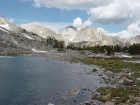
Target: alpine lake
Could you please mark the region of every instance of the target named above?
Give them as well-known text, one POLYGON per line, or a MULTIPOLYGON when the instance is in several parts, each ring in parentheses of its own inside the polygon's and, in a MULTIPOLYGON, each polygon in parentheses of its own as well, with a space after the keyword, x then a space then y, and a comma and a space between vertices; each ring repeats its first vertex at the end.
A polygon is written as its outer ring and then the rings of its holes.
MULTIPOLYGON (((101 87, 105 87, 108 86, 104 83, 100 83, 100 79, 101 77, 95 73, 93 74, 87 74, 87 70, 91 71, 94 69, 98 70, 98 72, 102 72, 101 68, 98 67, 93 65, 89 66, 79 63, 71 63, 63 61, 52 60, 48 60, 42 57, 33 57, 19 56, 11 57, 5 56, 1 56, 0 59, 0 105, 47 105, 50 103, 57 105, 78 105, 82 102, 83 103, 86 101, 96 101, 96 103, 102 103, 99 101, 91 99, 92 93, 93 92, 97 90, 97 88, 101 87)), ((101 74, 105 77, 107 75, 101 74)))

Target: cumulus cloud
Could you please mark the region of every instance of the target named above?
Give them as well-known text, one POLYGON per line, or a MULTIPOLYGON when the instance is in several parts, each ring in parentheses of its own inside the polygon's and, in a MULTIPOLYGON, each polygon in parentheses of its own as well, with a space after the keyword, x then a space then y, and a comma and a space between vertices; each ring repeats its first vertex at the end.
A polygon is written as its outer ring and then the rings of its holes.
MULTIPOLYGON (((75 9, 82 10, 86 10, 89 16, 88 20, 84 22, 81 21, 83 20, 79 17, 73 20, 73 25, 79 28, 90 25, 96 23, 104 25, 117 24, 123 25, 125 24, 127 28, 128 29, 117 33, 109 33, 112 35, 121 37, 126 38, 131 37, 134 35, 139 35, 140 33, 140 24, 139 20, 140 14, 139 9, 140 11, 140 4, 139 0, 31 0, 34 2, 34 6, 37 7, 56 8, 63 10, 71 10, 75 9)), ((24 1, 31 1, 29 0, 21 0, 24 1)))
POLYGON ((82 19, 79 17, 77 17, 77 18, 73 20, 73 26, 81 28, 82 26, 82 19))
POLYGON ((98 32, 101 31, 107 34, 110 33, 108 31, 101 27, 99 27, 97 28, 98 32))
POLYGON ((90 26, 91 24, 92 23, 88 20, 84 22, 81 21, 83 20, 79 17, 78 17, 74 19, 73 22, 73 26, 78 27, 76 28, 81 28, 86 26, 90 26))
POLYGON ((121 38, 127 39, 132 37, 134 35, 127 30, 123 30, 123 31, 116 33, 109 33, 109 35, 116 36, 120 37, 121 38))
POLYGON ((37 7, 55 8, 69 10, 73 9, 77 9, 82 10, 80 9, 85 9, 89 15, 89 21, 93 23, 99 23, 105 25, 114 23, 115 24, 129 24, 138 20, 136 19, 139 19, 140 15, 140 11, 139 13, 140 8, 140 4, 139 0, 85 0, 87 1, 83 0, 32 0, 34 1, 34 5, 37 7))
POLYGON ((90 26, 92 24, 91 21, 88 20, 84 22, 83 25, 84 26, 90 26))
POLYGON ((119 24, 125 23, 130 24, 132 22, 134 22, 139 18, 140 14, 140 12, 138 12, 140 9, 140 4, 139 0, 131 1, 133 0, 114 0, 114 2, 104 6, 100 6, 95 8, 90 8, 88 12, 90 15, 90 21, 94 23, 107 24, 112 24, 110 23, 119 24))
POLYGON ((98 7, 100 4, 100 6, 109 4, 109 3, 114 1, 112 0, 103 0, 105 1, 101 0, 85 0, 87 1, 83 0, 34 0, 34 5, 37 7, 43 7, 50 8, 52 7, 61 9, 65 9, 69 10, 74 9, 88 9, 94 7, 98 7))
POLYGON ((127 28, 127 30, 124 30, 120 32, 116 33, 110 33, 110 35, 122 37, 120 38, 130 38, 135 36, 140 35, 140 25, 139 27, 140 23, 140 22, 138 22, 130 24, 127 28))

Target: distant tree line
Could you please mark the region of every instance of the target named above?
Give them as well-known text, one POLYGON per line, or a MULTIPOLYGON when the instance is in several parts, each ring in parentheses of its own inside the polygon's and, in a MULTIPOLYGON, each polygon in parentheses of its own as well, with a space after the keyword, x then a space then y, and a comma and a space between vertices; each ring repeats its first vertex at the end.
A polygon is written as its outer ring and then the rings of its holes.
MULTIPOLYGON (((37 34, 30 31, 31 36, 32 35, 34 35, 39 36, 37 34)), ((25 33, 30 33, 25 29, 23 29, 24 34, 25 33)))
POLYGON ((118 45, 113 46, 105 45, 102 46, 98 45, 89 47, 84 45, 85 46, 80 47, 76 47, 72 44, 70 45, 69 46, 68 44, 67 49, 78 50, 80 51, 85 50, 89 50, 94 52, 95 53, 107 53, 108 55, 113 54, 116 52, 117 53, 122 52, 126 53, 130 53, 132 55, 137 55, 135 54, 140 55, 140 44, 134 44, 128 47, 124 46, 126 47, 122 47, 118 45))
POLYGON ((65 51, 65 45, 64 41, 59 41, 57 40, 53 37, 48 37, 46 40, 46 44, 47 46, 50 45, 54 48, 58 48, 58 51, 65 51))

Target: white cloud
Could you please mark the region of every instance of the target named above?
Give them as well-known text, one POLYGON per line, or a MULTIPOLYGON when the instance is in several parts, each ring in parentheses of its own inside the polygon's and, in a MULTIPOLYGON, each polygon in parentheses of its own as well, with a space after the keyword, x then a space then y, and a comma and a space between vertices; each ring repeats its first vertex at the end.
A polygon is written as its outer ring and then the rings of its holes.
POLYGON ((90 26, 92 23, 88 20, 84 22, 83 25, 84 26, 90 26))
POLYGON ((137 23, 133 23, 128 26, 127 30, 129 30, 129 32, 134 33, 132 34, 139 35, 140 33, 140 22, 135 22, 137 23))
POLYGON ((78 27, 76 28, 81 28, 86 26, 90 26, 91 24, 92 23, 88 20, 83 23, 81 18, 79 17, 77 17, 77 18, 73 20, 73 26, 78 27))
POLYGON ((11 17, 9 21, 13 23, 14 22, 14 18, 13 20, 11 17))
POLYGON ((138 22, 130 24, 127 28, 127 30, 124 30, 120 32, 116 33, 110 33, 110 35, 117 36, 119 36, 121 38, 130 38, 135 36, 140 35, 140 22, 138 22))
POLYGON ((100 4, 100 6, 108 4, 111 2, 113 2, 113 0, 103 0, 105 1, 101 0, 85 0, 87 1, 83 0, 34 0, 34 5, 37 7, 44 7, 49 8, 53 7, 56 8, 69 10, 74 9, 88 9, 92 7, 98 7, 100 4))
POLYGON ((73 20, 73 26, 80 28, 82 27, 82 19, 79 17, 77 17, 77 18, 73 20))
POLYGON ((127 39, 132 37, 134 35, 127 30, 123 30, 123 31, 116 33, 110 33, 108 34, 114 36, 118 36, 118 37, 127 39))
POLYGON ((130 24, 132 22, 138 21, 136 20, 139 19, 140 14, 139 9, 140 11, 140 4, 139 0, 114 0, 114 2, 104 6, 99 6, 95 8, 94 7, 89 9, 88 13, 90 14, 90 21, 94 22, 92 23, 108 24, 114 23, 116 24, 120 24, 125 23, 130 24))
MULTIPOLYGON (((126 25, 127 29, 117 33, 108 33, 115 36, 118 36, 124 38, 132 37, 134 35, 139 35, 140 33, 140 24, 139 20, 140 14, 139 9, 140 11, 140 1, 138 0, 31 0, 34 1, 34 6, 39 7, 53 8, 57 8, 63 10, 71 10, 75 9, 82 10, 86 10, 89 16, 88 20, 84 22, 81 21, 83 20, 79 17, 73 20, 73 25, 79 28, 90 25, 96 23, 104 25, 117 24, 126 25)), ((58 31, 58 29, 57 27, 63 27, 66 25, 62 25, 57 23, 56 27, 51 24, 47 25, 48 28, 48 26, 53 28, 53 29, 58 31), (58 26, 59 25, 61 26, 58 26)), ((21 0, 24 1, 32 1, 30 0, 21 0)), ((105 29, 104 31, 106 31, 105 29)))
POLYGON ((104 32, 104 33, 108 34, 108 31, 101 27, 98 27, 97 30, 100 31, 104 32))
POLYGON ((37 7, 55 8, 69 10, 73 9, 77 9, 82 10, 80 9, 85 9, 90 16, 88 21, 94 23, 98 23, 106 25, 107 24, 113 24, 111 23, 118 24, 126 24, 127 22, 127 25, 133 23, 131 22, 135 22, 139 19, 140 15, 140 11, 139 13, 140 8, 140 4, 139 0, 85 0, 87 1, 83 0, 32 0, 34 1, 34 5, 37 7))

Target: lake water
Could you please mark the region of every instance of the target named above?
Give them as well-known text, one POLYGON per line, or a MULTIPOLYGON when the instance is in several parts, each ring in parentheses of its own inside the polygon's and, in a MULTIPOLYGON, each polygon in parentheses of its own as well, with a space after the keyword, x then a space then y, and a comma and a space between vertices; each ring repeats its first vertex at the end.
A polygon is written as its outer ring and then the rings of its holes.
POLYGON ((17 57, 0 57, 0 105, 47 105, 48 103, 52 103, 56 105, 79 105, 80 102, 84 102, 88 100, 91 100, 91 92, 88 92, 81 89, 83 87, 90 88, 96 91, 95 87, 106 86, 105 84, 100 84, 99 78, 101 78, 97 75, 90 75, 86 74, 85 69, 88 70, 92 70, 93 68, 100 69, 96 66, 89 66, 78 64, 73 64, 66 62, 62 61, 50 60, 46 60, 45 58, 39 57, 26 57, 21 56, 17 57), (71 91, 77 89, 80 91, 80 94, 73 96, 68 97, 68 99, 64 99, 60 98, 62 95, 66 95, 67 94, 71 91), (76 102, 72 101, 76 99, 76 102))
POLYGON ((133 61, 124 61, 127 62, 138 63, 140 63, 140 60, 137 60, 133 61))

